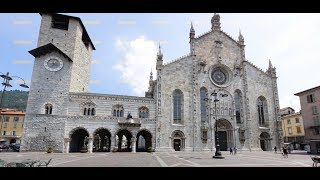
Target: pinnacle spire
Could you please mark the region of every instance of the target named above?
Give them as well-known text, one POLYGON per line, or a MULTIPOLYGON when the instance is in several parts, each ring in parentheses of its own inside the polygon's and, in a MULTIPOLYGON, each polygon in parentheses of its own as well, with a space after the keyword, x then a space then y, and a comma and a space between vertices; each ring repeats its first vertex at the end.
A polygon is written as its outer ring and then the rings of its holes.
POLYGON ((240 44, 244 44, 244 38, 241 32, 241 29, 239 29, 239 32, 238 41, 240 44))
POLYGON ((152 69, 151 67, 150 78, 150 80, 153 80, 153 76, 152 69))
POLYGON ((191 24, 189 37, 191 42, 191 39, 194 39, 195 37, 195 32, 192 21, 191 24))
POLYGON ((269 69, 271 69, 273 67, 270 59, 269 60, 269 69))
POLYGON ((159 42, 159 49, 157 55, 157 60, 162 60, 163 56, 162 52, 161 51, 161 46, 159 42))
POLYGON ((190 33, 193 32, 195 32, 192 21, 191 20, 191 24, 190 33))
POLYGON ((219 30, 220 32, 221 29, 220 24, 221 26, 220 19, 220 15, 216 13, 214 13, 214 15, 211 20, 212 28, 212 30, 219 30))

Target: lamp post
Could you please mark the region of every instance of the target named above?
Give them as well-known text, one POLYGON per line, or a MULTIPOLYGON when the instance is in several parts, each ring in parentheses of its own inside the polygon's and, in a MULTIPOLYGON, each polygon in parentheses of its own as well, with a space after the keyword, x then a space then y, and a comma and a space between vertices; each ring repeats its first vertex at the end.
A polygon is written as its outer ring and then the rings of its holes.
MULTIPOLYGON (((212 101, 214 101, 215 117, 215 144, 216 148, 215 155, 212 157, 218 159, 222 159, 224 158, 221 153, 220 150, 219 137, 217 127, 217 108, 216 103, 220 101, 217 97, 218 97, 218 93, 215 91, 209 96, 214 96, 214 100, 212 101)), ((221 97, 226 97, 229 95, 227 94, 220 93, 221 97)), ((206 97, 205 100, 208 100, 206 97)), ((210 126, 211 128, 211 124, 210 122, 210 126)), ((212 130, 210 131, 212 132, 212 130)), ((212 135, 212 133, 210 134, 212 135)))
POLYGON ((12 87, 12 84, 11 86, 10 82, 12 79, 12 77, 15 77, 21 79, 23 82, 23 84, 20 84, 20 86, 25 88, 29 88, 30 87, 26 85, 24 79, 20 78, 22 77, 15 76, 11 76, 10 78, 9 73, 8 71, 6 74, 4 74, 0 72, 1 73, 0 77, 2 77, 4 79, 2 85, 4 86, 1 97, 0 104, 0 108, 2 108, 2 104, 4 97, 6 88, 8 87, 12 87))

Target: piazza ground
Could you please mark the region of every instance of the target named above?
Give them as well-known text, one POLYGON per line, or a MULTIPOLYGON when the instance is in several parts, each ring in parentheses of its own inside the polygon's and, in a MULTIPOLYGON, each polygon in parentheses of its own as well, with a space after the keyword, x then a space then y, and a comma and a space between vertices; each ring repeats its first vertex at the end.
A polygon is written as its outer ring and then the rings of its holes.
POLYGON ((296 151, 291 154, 290 153, 288 158, 284 158, 280 153, 268 152, 261 151, 257 152, 249 152, 247 151, 239 152, 235 155, 231 155, 226 151, 222 151, 223 156, 225 156, 225 159, 212 159, 213 152, 158 152, 150 153, 142 152, 138 153, 122 152, 118 152, 114 153, 110 152, 106 153, 54 153, 48 154, 44 152, 25 152, 21 153, 11 152, 0 152, 0 159, 10 162, 20 162, 27 159, 46 161, 52 158, 52 161, 48 167, 312 167, 312 161, 309 154, 303 151, 296 151))

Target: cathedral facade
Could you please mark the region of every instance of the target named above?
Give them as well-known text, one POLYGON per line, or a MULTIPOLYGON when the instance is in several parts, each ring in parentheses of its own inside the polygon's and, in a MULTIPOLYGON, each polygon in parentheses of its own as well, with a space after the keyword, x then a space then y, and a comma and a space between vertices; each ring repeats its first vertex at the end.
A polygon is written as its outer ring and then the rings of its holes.
POLYGON ((157 72, 156 80, 150 73, 149 88, 144 97, 89 93, 88 90, 92 52, 95 48, 80 18, 58 14, 41 14, 42 18, 37 48, 29 51, 35 58, 28 101, 21 147, 21 151, 44 151, 50 146, 57 152, 79 152, 84 149, 90 152, 101 151, 128 151, 132 152, 147 151, 205 151, 216 150, 217 143, 222 151, 232 147, 244 150, 270 150, 275 146, 279 147, 282 140, 280 121, 276 71, 269 60, 269 67, 265 72, 245 59, 245 47, 243 35, 239 34, 237 41, 221 30, 220 21, 220 16, 215 13, 211 20, 211 31, 196 37, 192 24, 190 30, 190 53, 169 63, 164 63, 160 47, 155 59, 157 72))

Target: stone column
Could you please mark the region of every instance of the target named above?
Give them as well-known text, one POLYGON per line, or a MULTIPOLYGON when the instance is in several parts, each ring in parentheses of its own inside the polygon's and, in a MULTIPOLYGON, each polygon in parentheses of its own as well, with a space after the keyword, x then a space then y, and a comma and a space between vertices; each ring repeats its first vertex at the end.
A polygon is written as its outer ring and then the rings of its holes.
POLYGON ((110 149, 111 153, 116 146, 116 136, 114 135, 112 135, 110 139, 111 143, 110 149))
POLYGON ((65 153, 69 153, 70 144, 71 138, 67 138, 63 139, 65 140, 65 153))
POLYGON ((134 138, 131 138, 131 141, 132 153, 136 153, 136 138, 132 137, 134 138))
POLYGON ((88 145, 88 152, 91 153, 92 153, 93 149, 93 139, 94 138, 90 137, 87 139, 89 140, 88 145))

